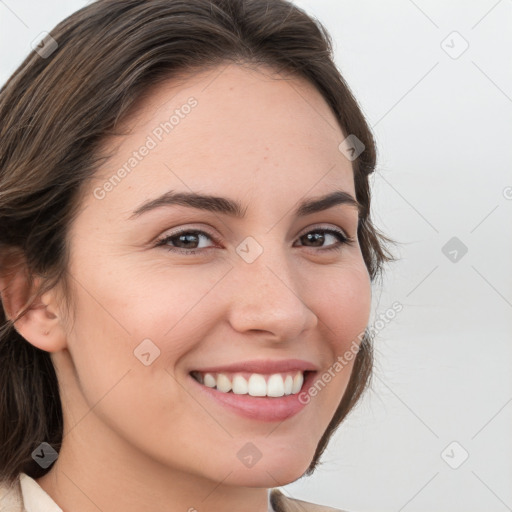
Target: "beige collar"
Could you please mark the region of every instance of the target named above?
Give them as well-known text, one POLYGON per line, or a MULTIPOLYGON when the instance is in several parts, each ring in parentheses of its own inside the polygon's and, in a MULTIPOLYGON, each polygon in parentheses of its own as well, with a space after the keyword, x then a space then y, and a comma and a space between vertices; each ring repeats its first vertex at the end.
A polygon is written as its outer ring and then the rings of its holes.
MULTIPOLYGON (((19 485, 14 488, 9 490, 4 497, 0 491, 0 498, 6 498, 6 501, 0 500, 4 506, 12 503, 12 505, 23 504, 23 508, 20 508, 19 512, 63 512, 62 510, 35 480, 24 473, 20 473, 19 481, 19 485)), ((340 510, 287 497, 277 488, 269 490, 268 512, 344 512, 340 510)), ((8 508, 11 510, 18 512, 15 508, 8 508)))

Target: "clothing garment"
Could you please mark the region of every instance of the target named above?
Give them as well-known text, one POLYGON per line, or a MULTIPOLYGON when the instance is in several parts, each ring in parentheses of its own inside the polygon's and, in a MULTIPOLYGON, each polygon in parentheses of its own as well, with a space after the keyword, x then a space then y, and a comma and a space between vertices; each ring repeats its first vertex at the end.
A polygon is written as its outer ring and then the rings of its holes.
POLYGON ((269 498, 272 508, 269 508, 269 511, 280 512, 349 512, 339 509, 325 506, 287 497, 278 489, 270 489, 269 498))
MULTIPOLYGON (((19 477, 12 486, 0 485, 0 512, 62 512, 62 510, 33 478, 24 473, 20 473, 19 477)), ((269 490, 269 512, 345 512, 341 510, 328 507, 286 497, 278 488, 269 490)))

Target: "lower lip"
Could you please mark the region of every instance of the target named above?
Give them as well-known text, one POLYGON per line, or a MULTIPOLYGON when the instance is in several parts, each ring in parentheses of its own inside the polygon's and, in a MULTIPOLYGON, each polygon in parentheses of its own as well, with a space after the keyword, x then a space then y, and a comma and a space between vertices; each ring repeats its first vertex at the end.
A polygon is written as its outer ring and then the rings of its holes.
POLYGON ((303 386, 297 394, 278 397, 254 397, 248 394, 242 395, 231 392, 225 393, 201 384, 189 375, 189 378, 194 385, 198 387, 200 391, 213 400, 239 415, 253 420, 270 422, 281 421, 285 420, 295 415, 303 409, 308 404, 299 402, 298 396, 302 393, 304 389, 308 389, 313 379, 316 372, 308 372, 304 380, 303 386))

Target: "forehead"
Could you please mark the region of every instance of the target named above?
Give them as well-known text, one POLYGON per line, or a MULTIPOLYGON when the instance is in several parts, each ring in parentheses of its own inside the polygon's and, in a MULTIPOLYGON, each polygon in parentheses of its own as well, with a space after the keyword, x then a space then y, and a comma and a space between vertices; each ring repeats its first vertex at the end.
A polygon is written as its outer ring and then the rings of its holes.
POLYGON ((129 215, 128 207, 167 190, 192 190, 241 198, 261 194, 286 193, 290 201, 296 201, 312 190, 313 195, 341 187, 354 195, 352 164, 339 151, 338 146, 345 137, 328 105, 313 85, 301 78, 278 74, 267 67, 252 68, 231 64, 161 83, 148 89, 120 128, 129 128, 129 134, 119 138, 106 139, 105 146, 116 149, 111 159, 99 169, 93 181, 93 188, 112 182, 102 207, 111 207, 129 215))

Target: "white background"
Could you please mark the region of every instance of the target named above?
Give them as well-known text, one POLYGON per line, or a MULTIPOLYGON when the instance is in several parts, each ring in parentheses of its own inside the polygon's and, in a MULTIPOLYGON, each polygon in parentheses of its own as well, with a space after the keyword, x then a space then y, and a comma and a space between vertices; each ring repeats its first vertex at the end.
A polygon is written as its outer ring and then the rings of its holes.
MULTIPOLYGON (((404 309, 380 331, 376 340, 376 362, 372 388, 335 435, 316 474, 284 487, 284 492, 294 497, 357 512, 384 511, 498 512, 512 510, 512 192, 512 0, 451 1, 297 0, 297 4, 320 20, 333 36, 337 64, 361 105, 378 143, 379 164, 373 180, 373 216, 378 227, 401 244, 395 251, 401 260, 389 267, 383 286, 374 289, 373 321, 398 300, 404 309), (454 236, 459 247, 447 257, 441 249, 454 236), (469 457, 455 470, 460 461, 466 451, 469 457), (461 243, 468 249, 462 256, 461 243)), ((31 41, 87 2, 0 0, 0 83, 4 83, 30 50, 31 41)))

